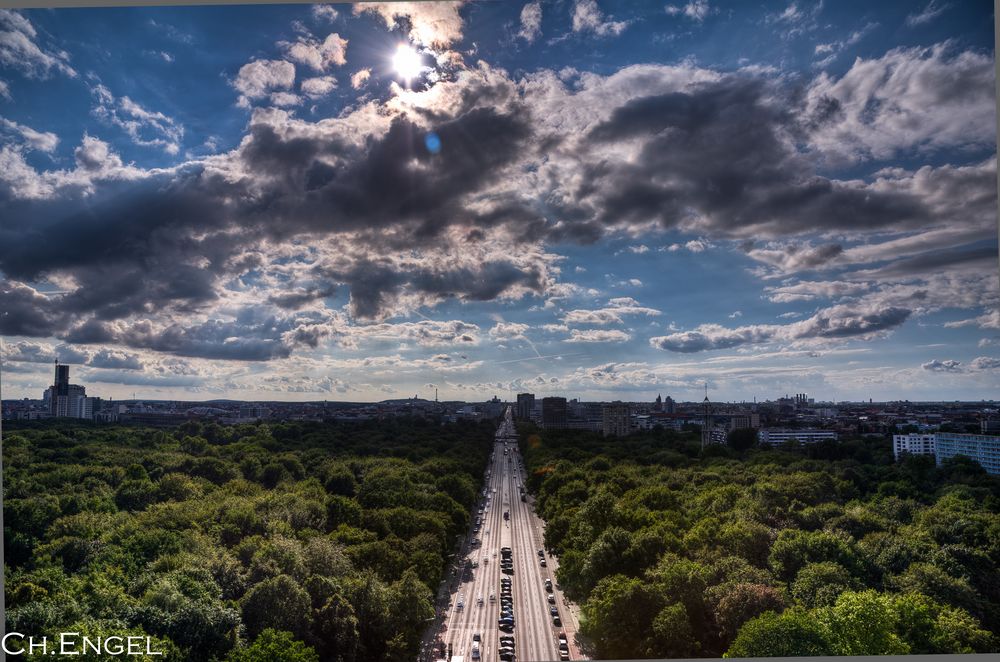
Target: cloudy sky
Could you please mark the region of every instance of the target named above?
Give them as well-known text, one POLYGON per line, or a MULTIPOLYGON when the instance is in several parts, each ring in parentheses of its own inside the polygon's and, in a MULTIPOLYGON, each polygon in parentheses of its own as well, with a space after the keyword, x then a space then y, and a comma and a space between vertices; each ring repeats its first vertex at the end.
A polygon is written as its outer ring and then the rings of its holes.
POLYGON ((58 356, 91 394, 117 397, 371 400, 416 395, 475 400, 527 391, 593 399, 697 399, 707 381, 714 400, 762 399, 803 391, 819 399, 976 399, 997 397, 1000 373, 993 17, 990 0, 896 2, 629 2, 561 0, 520 2, 0 10, 0 331, 6 343, 4 396, 39 398, 58 356))

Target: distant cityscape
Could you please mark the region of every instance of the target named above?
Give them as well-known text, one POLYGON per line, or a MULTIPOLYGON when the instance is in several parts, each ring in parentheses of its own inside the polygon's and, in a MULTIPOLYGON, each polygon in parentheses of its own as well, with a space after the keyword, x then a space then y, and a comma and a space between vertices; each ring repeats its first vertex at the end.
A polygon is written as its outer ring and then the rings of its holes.
POLYGON ((791 442, 809 444, 849 437, 893 437, 893 450, 897 460, 904 454, 934 455, 937 463, 960 454, 972 458, 992 474, 1000 474, 1000 404, 996 401, 962 402, 845 402, 818 401, 804 393, 758 402, 712 402, 707 391, 702 402, 679 402, 660 393, 650 402, 590 402, 556 396, 536 398, 533 393, 520 393, 511 404, 497 397, 484 402, 441 401, 416 397, 368 403, 324 401, 305 402, 216 400, 201 402, 132 399, 120 401, 87 395, 86 386, 70 383, 70 365, 55 362, 53 384, 44 390, 41 399, 4 400, 0 409, 3 420, 26 421, 53 419, 76 419, 108 424, 168 427, 193 419, 230 425, 268 421, 317 421, 354 422, 400 416, 414 416, 447 422, 463 420, 497 420, 510 404, 518 420, 533 422, 544 429, 584 430, 615 438, 659 428, 700 433, 702 446, 727 443, 736 430, 750 430, 760 445, 777 446, 791 442))

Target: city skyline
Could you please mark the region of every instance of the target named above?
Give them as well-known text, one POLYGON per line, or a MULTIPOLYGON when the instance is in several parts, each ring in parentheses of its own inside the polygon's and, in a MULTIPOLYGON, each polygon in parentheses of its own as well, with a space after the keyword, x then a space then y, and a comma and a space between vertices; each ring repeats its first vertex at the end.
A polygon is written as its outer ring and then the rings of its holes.
POLYGON ((473 402, 525 392, 600 400, 649 400, 652 393, 698 403, 708 382, 713 401, 733 402, 802 392, 832 401, 980 401, 1000 389, 1000 300, 997 275, 996 125, 992 4, 767 2, 751 7, 713 0, 628 5, 578 0, 571 2, 243 6, 0 11, 0 333, 4 338, 4 398, 38 398, 51 381, 54 359, 73 365, 75 379, 105 397, 174 400, 373 401, 414 396, 473 402))

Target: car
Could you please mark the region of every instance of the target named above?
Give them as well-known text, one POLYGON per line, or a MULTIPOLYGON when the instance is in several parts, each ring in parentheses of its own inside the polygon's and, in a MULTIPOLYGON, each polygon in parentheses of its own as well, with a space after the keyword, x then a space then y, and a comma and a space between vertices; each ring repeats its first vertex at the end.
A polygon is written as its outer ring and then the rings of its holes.
POLYGON ((551 580, 547 579, 545 581, 545 587, 548 592, 552 592, 553 589, 552 586, 551 580))
POLYGON ((570 656, 568 650, 560 650, 560 662, 565 662, 570 660, 570 656))
POLYGON ((481 634, 477 632, 473 636, 473 641, 476 642, 480 642, 481 640, 481 634))
POLYGON ((544 557, 544 551, 541 549, 537 550, 538 557, 544 557))
POLYGON ((555 598, 554 594, 550 593, 548 594, 547 595, 547 601, 551 604, 555 604, 555 598))
POLYGON ((477 560, 472 560, 471 563, 471 567, 474 568, 478 568, 479 564, 477 560))
POLYGON ((479 642, 474 641, 472 645, 471 654, 471 660, 478 660, 481 658, 480 651, 480 646, 479 642))
POLYGON ((481 595, 477 597, 477 605, 481 607, 483 606, 484 602, 483 598, 481 595))
POLYGON ((553 616, 557 616, 558 612, 557 607, 553 605, 553 606, 550 607, 550 614, 553 616))
POLYGON ((514 653, 511 651, 500 651, 498 655, 499 659, 505 662, 510 662, 514 660, 514 653))
POLYGON ((540 566, 543 567, 547 567, 547 564, 546 559, 542 558, 541 560, 540 558, 540 566))
POLYGON ((553 617, 553 625, 559 627, 562 625, 560 617, 557 615, 553 617))
POLYGON ((494 603, 496 602, 496 598, 495 593, 490 593, 489 597, 489 601, 490 603, 494 603))

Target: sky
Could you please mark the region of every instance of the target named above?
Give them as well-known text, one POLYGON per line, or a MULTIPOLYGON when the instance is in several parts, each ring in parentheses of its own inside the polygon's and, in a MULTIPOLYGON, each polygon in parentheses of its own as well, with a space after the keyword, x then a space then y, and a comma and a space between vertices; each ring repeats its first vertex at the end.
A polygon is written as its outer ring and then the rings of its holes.
POLYGON ((892 2, 628 2, 560 0, 553 2, 452 2, 0 10, 0 333, 4 340, 4 397, 40 398, 58 357, 91 395, 117 398, 370 401, 413 396, 474 401, 526 392, 594 400, 700 400, 706 383, 713 401, 763 400, 803 392, 819 400, 978 400, 998 397, 1000 352, 993 4, 987 0, 892 2))

